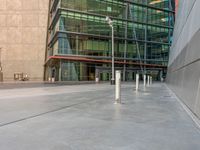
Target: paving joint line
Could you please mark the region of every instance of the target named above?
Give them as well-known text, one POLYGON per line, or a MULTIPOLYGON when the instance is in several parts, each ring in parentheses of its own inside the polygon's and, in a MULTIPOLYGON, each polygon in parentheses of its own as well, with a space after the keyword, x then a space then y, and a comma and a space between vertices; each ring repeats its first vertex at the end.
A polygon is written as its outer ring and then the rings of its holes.
POLYGON ((62 107, 52 110, 38 114, 27 117, 13 121, 6 123, 0 124, 0 128, 5 127, 5 126, 20 122, 31 119, 42 116, 48 114, 60 111, 66 109, 70 108, 71 107, 77 106, 82 104, 87 103, 94 101, 97 101, 97 99, 93 99, 95 100, 90 100, 74 104, 62 107))

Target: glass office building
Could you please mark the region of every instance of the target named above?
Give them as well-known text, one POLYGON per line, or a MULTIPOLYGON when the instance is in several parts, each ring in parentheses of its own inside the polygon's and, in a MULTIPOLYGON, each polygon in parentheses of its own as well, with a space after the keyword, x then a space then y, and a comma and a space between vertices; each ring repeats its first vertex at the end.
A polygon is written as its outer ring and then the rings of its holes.
POLYGON ((133 80, 136 72, 160 74, 158 73, 166 71, 168 62, 169 50, 171 44, 174 21, 174 1, 170 0, 51 0, 49 10, 49 25, 46 54, 45 71, 45 77, 46 81, 50 77, 55 77, 55 80, 60 81, 86 81, 95 80, 95 77, 99 77, 102 81, 110 80, 111 76, 111 70, 112 34, 111 29, 106 20, 106 16, 109 16, 113 21, 114 31, 114 35, 115 69, 122 70, 123 80, 133 80))

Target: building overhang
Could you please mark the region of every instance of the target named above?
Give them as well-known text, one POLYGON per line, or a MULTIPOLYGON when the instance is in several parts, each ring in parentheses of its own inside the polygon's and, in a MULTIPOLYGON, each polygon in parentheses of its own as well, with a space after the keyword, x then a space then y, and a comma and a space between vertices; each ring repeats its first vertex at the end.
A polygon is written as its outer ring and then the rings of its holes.
MULTIPOLYGON (((99 59, 89 58, 81 56, 59 56, 55 55, 57 56, 49 56, 46 62, 45 63, 46 66, 51 60, 65 60, 75 62, 81 62, 97 64, 111 64, 112 62, 112 60, 110 59, 107 60, 103 59, 105 60, 99 59)), ((139 62, 131 61, 117 60, 116 59, 115 64, 128 65, 141 66, 149 68, 161 68, 166 69, 167 67, 167 66, 155 64, 137 63, 139 62)))

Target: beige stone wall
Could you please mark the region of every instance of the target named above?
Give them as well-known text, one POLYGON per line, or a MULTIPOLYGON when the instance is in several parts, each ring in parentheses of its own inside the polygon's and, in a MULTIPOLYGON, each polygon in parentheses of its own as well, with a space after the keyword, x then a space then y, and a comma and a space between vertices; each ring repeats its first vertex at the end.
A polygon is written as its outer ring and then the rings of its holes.
POLYGON ((2 64, 4 77, 4 81, 13 80, 14 72, 22 72, 28 75, 31 80, 43 80, 45 54, 46 36, 47 27, 48 11, 49 0, 0 0, 0 46, 2 49, 2 64))

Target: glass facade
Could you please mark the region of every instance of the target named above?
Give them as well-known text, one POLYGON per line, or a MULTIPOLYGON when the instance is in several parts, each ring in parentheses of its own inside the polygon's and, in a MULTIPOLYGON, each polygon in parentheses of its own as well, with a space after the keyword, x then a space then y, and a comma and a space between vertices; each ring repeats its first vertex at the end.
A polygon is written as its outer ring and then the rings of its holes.
POLYGON ((48 41, 47 45, 45 70, 46 78, 53 77, 60 81, 70 81, 93 80, 98 76, 102 80, 110 80, 112 43, 111 40, 111 29, 105 19, 107 15, 113 20, 114 32, 114 38, 115 64, 116 68, 123 70, 123 80, 133 80, 135 71, 141 71, 147 73, 151 71, 165 71, 168 62, 169 48, 171 44, 174 21, 174 1, 168 0, 80 0, 52 0, 50 4, 48 41))

